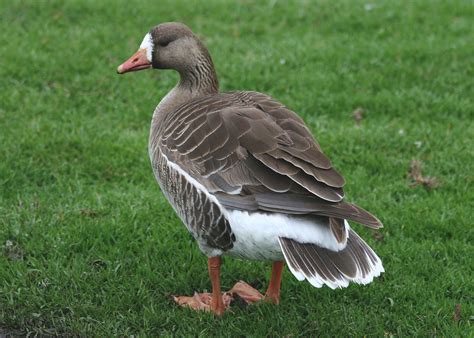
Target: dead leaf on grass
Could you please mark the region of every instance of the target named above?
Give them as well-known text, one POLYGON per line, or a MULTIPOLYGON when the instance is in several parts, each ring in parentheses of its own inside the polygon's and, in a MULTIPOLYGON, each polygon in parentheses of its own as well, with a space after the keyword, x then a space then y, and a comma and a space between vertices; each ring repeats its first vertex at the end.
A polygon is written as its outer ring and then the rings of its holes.
POLYGON ((100 213, 97 211, 96 211, 89 209, 81 209, 80 211, 81 215, 92 218, 94 218, 98 217, 100 213))
POLYGON ((455 305, 454 313, 453 316, 453 320, 456 324, 460 321, 461 317, 461 303, 460 305, 459 303, 455 305))
POLYGON ((363 114, 364 112, 363 108, 359 107, 353 111, 352 116, 357 126, 360 126, 360 122, 361 122, 363 118, 363 114))
POLYGON ((408 175, 412 182, 409 187, 414 187, 418 185, 422 185, 430 189, 433 189, 439 186, 439 184, 438 180, 434 177, 424 177, 422 174, 421 166, 422 167, 421 163, 419 160, 413 159, 410 164, 410 170, 408 175))

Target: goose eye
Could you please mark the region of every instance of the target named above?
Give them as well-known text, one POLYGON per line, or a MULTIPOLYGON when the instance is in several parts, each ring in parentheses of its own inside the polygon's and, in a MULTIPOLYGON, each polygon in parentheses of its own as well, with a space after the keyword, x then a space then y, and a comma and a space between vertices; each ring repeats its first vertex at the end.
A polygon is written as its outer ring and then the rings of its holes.
POLYGON ((168 46, 171 41, 160 41, 159 44, 160 47, 164 47, 168 46))

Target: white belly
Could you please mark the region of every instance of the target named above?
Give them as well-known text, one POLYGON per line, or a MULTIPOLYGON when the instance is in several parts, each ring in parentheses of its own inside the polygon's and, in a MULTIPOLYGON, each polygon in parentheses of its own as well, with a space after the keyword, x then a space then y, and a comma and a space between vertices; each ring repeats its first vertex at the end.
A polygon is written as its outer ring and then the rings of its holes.
MULTIPOLYGON (((283 237, 293 239, 301 243, 311 243, 336 251, 340 251, 345 247, 346 243, 338 243, 330 229, 327 223, 327 219, 319 217, 305 217, 274 213, 263 213, 257 212, 249 213, 245 211, 233 210, 228 210, 228 218, 233 232, 236 238, 233 248, 223 254, 247 259, 264 260, 283 260, 283 255, 278 240, 279 237, 283 237)), ((350 228, 346 221, 346 232, 350 228)))

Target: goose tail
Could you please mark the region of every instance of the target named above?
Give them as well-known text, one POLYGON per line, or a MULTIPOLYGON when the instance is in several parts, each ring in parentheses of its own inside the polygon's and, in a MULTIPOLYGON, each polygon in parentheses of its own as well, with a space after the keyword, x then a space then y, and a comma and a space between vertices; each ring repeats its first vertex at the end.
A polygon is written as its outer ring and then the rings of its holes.
POLYGON ((306 279, 314 286, 319 288, 326 285, 333 289, 347 287, 351 281, 360 284, 367 284, 373 281, 374 278, 379 276, 384 270, 381 260, 362 238, 355 233, 352 229, 349 229, 346 247, 339 251, 335 251, 310 243, 301 243, 289 238, 279 237, 279 243, 289 268, 292 273, 297 279, 301 281, 306 279))

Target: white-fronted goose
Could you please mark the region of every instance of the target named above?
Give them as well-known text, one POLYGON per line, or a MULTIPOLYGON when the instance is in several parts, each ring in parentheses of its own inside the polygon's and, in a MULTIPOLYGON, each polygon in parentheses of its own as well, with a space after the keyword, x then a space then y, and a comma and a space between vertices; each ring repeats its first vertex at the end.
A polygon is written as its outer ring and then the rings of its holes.
POLYGON ((178 302, 196 309, 209 309, 220 316, 224 311, 229 297, 221 295, 219 274, 222 254, 247 259, 274 261, 268 290, 264 297, 245 283, 238 283, 232 290, 251 302, 261 298, 275 303, 279 302, 281 272, 284 260, 295 277, 301 281, 306 279, 315 287, 326 285, 332 288, 346 287, 351 282, 365 284, 370 282, 384 270, 378 255, 350 228, 347 219, 374 228, 383 227, 378 219, 358 206, 344 202, 344 179, 333 167, 301 118, 278 101, 262 93, 246 91, 220 93, 213 63, 207 49, 188 27, 180 23, 164 23, 153 28, 145 37, 138 51, 117 69, 120 74, 149 68, 172 69, 180 73, 180 81, 161 101, 154 111, 149 141, 149 153, 154 173, 163 192, 187 228, 197 241, 202 252, 208 256, 208 267, 213 290, 212 295, 198 294, 193 297, 176 297, 178 302))

